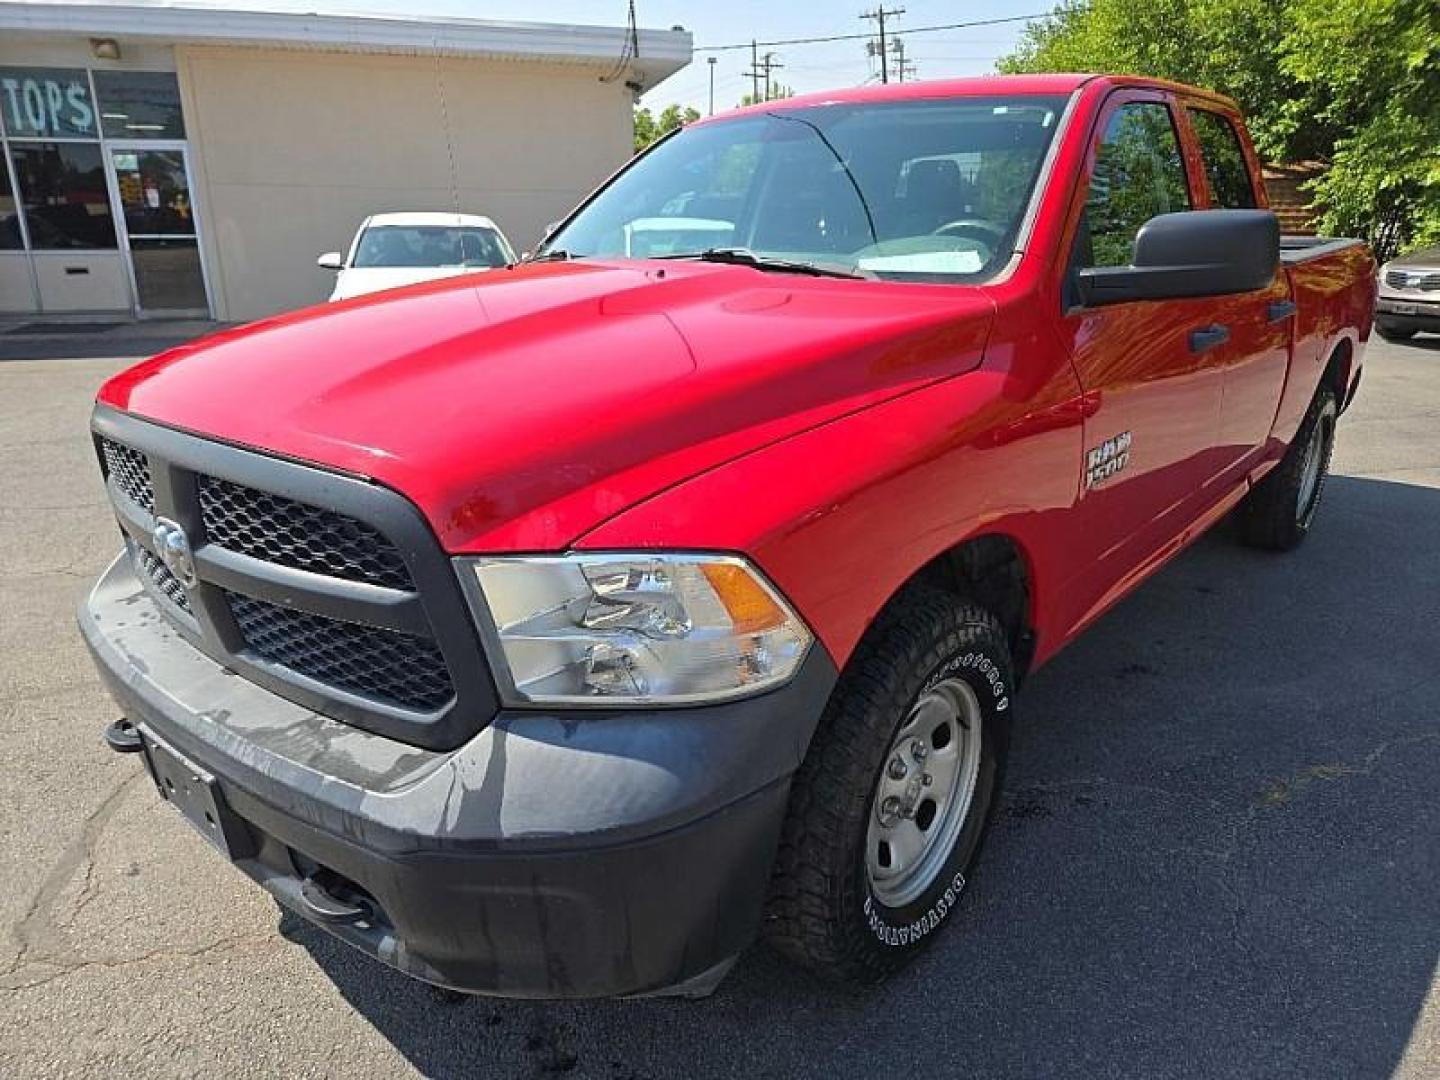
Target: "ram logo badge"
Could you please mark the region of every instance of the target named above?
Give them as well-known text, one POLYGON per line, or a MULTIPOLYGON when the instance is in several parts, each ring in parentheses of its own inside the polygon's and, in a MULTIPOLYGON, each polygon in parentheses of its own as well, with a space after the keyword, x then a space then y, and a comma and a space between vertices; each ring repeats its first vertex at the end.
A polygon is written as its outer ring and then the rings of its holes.
POLYGON ((1128 464, 1131 441, 1131 432, 1125 431, 1109 439, 1088 451, 1086 484, 1087 488, 1094 488, 1104 481, 1123 470, 1128 464))
POLYGON ((182 527, 169 519, 160 517, 155 519, 152 536, 155 552, 169 572, 187 589, 193 589, 199 583, 188 538, 182 527))

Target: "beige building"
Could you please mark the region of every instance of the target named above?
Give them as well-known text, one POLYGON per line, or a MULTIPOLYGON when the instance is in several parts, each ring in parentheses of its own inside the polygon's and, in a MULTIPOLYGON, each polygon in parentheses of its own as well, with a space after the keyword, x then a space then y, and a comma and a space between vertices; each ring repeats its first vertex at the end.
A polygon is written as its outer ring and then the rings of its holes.
POLYGON ((522 250, 629 156, 634 97, 690 62, 689 32, 549 24, 276 13, 153 4, 76 4, 0 1, 0 313, 96 312, 248 320, 323 300, 334 281, 314 264, 318 253, 344 249, 364 216, 385 211, 457 210, 490 216, 522 250))

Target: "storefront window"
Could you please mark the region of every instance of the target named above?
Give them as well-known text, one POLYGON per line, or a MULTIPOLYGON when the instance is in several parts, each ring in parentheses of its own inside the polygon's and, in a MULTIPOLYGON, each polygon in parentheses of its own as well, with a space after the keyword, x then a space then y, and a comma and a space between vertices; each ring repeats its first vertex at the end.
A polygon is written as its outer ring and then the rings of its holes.
POLYGON ((86 72, 82 69, 0 67, 0 112, 5 132, 11 138, 98 138, 96 116, 86 72))
POLYGON ((9 177, 4 160, 0 158, 0 250, 20 250, 23 246, 16 200, 11 189, 9 177))
POLYGON ((32 248, 38 250, 53 249, 114 249, 118 245, 106 185, 99 144, 11 143, 10 151, 17 175, 20 198, 23 204, 32 248))
POLYGON ((117 139, 181 139, 185 136, 177 78, 175 74, 167 72, 140 72, 97 70, 94 74, 102 127, 106 138, 117 139))

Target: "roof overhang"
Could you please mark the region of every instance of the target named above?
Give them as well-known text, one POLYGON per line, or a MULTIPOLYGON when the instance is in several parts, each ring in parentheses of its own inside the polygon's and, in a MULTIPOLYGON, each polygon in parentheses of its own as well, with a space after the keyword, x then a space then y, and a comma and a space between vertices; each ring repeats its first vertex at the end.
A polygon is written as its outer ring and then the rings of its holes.
POLYGON ((465 18, 303 13, 165 4, 83 4, 5 0, 0 3, 0 31, 7 35, 114 37, 123 45, 126 40, 163 44, 185 43, 224 46, 293 48, 343 52, 457 56, 479 59, 570 64, 602 69, 602 74, 618 68, 621 56, 636 52, 617 79, 648 89, 691 62, 694 42, 689 30, 638 30, 635 51, 628 48, 629 29, 625 27, 501 21, 465 18))

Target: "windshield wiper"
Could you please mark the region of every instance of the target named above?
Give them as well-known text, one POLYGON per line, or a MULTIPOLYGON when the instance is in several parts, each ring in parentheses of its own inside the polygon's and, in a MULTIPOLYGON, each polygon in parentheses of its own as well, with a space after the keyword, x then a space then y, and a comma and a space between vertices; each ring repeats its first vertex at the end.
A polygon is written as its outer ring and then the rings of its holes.
POLYGON ((555 248, 519 261, 523 263, 532 263, 556 261, 569 261, 580 257, 562 248, 555 248))
POLYGON ((785 259, 763 255, 744 247, 717 247, 695 252, 668 253, 649 257, 659 259, 682 259, 747 266, 761 271, 802 274, 814 276, 873 280, 877 275, 859 268, 827 263, 785 259))

